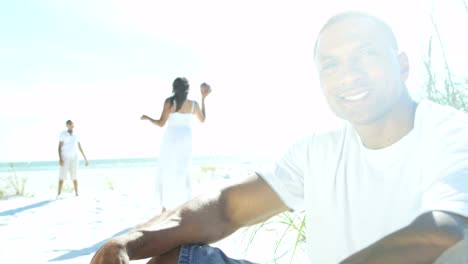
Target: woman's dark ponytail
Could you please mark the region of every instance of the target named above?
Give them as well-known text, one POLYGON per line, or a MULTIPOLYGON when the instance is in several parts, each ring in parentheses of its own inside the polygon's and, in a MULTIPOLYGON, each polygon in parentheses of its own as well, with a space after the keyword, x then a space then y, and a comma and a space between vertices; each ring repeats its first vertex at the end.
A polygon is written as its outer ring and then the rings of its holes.
POLYGON ((183 102, 187 99, 187 97, 189 89, 189 84, 187 79, 183 77, 179 77, 174 80, 173 85, 173 95, 171 99, 171 103, 174 104, 174 102, 176 103, 176 107, 175 112, 179 111, 182 106, 183 102))

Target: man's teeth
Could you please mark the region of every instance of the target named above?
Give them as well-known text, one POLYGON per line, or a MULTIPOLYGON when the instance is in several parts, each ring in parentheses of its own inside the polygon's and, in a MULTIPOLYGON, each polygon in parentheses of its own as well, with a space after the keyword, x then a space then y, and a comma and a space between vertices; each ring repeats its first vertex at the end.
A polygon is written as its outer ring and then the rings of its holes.
POLYGON ((344 96, 343 98, 346 100, 353 101, 361 99, 367 95, 368 93, 368 91, 364 91, 364 92, 359 93, 355 95, 349 96, 344 96))

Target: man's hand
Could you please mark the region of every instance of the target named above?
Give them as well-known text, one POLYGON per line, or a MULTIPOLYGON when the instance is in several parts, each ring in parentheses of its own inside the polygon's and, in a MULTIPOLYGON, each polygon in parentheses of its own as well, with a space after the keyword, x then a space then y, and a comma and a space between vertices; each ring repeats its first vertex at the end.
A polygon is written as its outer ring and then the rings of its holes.
POLYGON ((142 115, 140 118, 140 120, 150 120, 150 118, 146 115, 142 115))
POLYGON ((85 160, 85 166, 88 166, 89 164, 88 160, 86 158, 85 160))
POLYGON ((64 165, 64 161, 61 159, 60 158, 59 164, 62 168, 64 165))
POLYGON ((128 264, 130 261, 126 250, 123 246, 118 243, 110 241, 105 244, 97 251, 92 259, 90 264, 128 264))

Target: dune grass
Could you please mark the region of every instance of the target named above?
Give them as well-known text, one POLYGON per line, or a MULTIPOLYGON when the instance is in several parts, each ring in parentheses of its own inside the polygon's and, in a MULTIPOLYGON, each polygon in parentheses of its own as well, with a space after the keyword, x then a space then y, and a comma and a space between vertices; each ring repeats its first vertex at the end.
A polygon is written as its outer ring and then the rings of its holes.
MULTIPOLYGON (((272 251, 272 256, 274 263, 278 263, 278 261, 284 257, 285 253, 279 250, 281 246, 285 246, 288 250, 290 257, 288 263, 296 263, 295 258, 298 249, 305 241, 306 237, 305 222, 306 224, 305 212, 303 211, 298 213, 290 212, 286 212, 278 215, 266 221, 256 225, 248 227, 243 230, 243 241, 246 241, 246 246, 244 252, 245 256, 251 248, 254 240, 260 232, 274 232, 278 238, 275 242, 272 251), (290 242, 292 238, 295 243, 286 246, 286 241, 290 242), (289 240, 286 240, 287 236, 289 240)), ((284 261, 280 262, 284 264, 284 261)))
POLYGON ((26 187, 28 179, 27 177, 19 175, 16 170, 14 163, 10 163, 10 175, 4 179, 3 178, 3 183, 0 187, 0 198, 4 199, 5 198, 9 196, 26 196, 26 187))

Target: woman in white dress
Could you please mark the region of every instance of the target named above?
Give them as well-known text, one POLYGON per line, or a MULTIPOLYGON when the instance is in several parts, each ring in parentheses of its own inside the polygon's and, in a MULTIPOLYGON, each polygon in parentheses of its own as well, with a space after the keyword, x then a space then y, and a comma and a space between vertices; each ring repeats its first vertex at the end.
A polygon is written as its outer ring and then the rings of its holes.
POLYGON ((152 123, 161 127, 167 125, 163 138, 160 151, 159 166, 159 172, 156 181, 156 193, 163 212, 168 208, 173 208, 185 202, 191 198, 191 184, 190 171, 192 152, 192 118, 194 114, 198 118, 200 122, 204 122, 206 117, 205 106, 205 99, 211 92, 211 88, 208 84, 204 83, 200 86, 202 98, 201 107, 196 101, 188 100, 189 84, 187 78, 176 78, 173 83, 173 95, 165 100, 163 110, 160 119, 154 119, 145 115, 141 116, 141 120, 148 120, 152 123))

